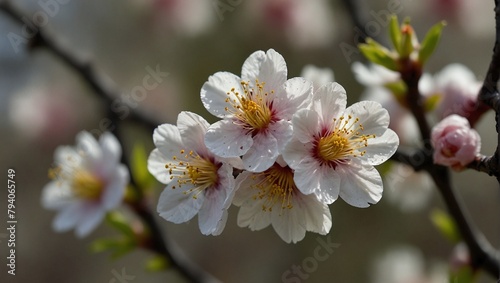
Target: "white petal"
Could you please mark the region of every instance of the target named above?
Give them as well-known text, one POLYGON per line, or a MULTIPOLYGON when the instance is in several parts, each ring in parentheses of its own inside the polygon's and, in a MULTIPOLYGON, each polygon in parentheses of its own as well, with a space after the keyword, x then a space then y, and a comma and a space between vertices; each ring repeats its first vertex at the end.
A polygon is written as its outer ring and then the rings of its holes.
POLYGON ((383 135, 373 139, 368 139, 368 146, 362 149, 362 150, 366 151, 364 155, 359 157, 361 161, 367 164, 374 165, 378 165, 388 160, 394 153, 397 149, 399 145, 399 139, 396 133, 390 129, 387 129, 383 135))
POLYGON ((310 162, 306 164, 302 164, 299 168, 295 169, 294 180, 297 187, 301 192, 307 195, 313 193, 317 196, 320 201, 327 204, 333 203, 338 197, 341 182, 339 174, 332 168, 327 168, 319 167, 316 163, 310 162))
POLYGON ((374 134, 378 136, 382 135, 385 132, 389 125, 390 119, 387 110, 382 107, 378 102, 370 101, 362 101, 352 105, 345 110, 345 115, 351 115, 354 119, 359 117, 359 124, 362 124, 363 128, 362 134, 374 134))
POLYGON ((171 160, 171 156, 167 158, 164 154, 157 149, 154 149, 151 153, 149 157, 147 162, 148 170, 158 181, 164 184, 167 184, 171 182, 169 171, 165 167, 171 160))
POLYGON ((69 146, 59 146, 55 151, 54 157, 55 163, 59 168, 70 175, 73 175, 72 171, 76 168, 81 167, 83 162, 82 160, 82 156, 78 154, 76 150, 69 146))
POLYGON ((71 204, 74 200, 72 196, 73 194, 70 186, 68 183, 56 180, 54 180, 46 185, 43 189, 41 199, 42 206, 46 209, 62 209, 67 206, 71 204))
POLYGON ((224 202, 226 198, 226 192, 223 190, 216 191, 205 191, 205 199, 201 207, 198 215, 198 219, 200 230, 204 235, 210 235, 219 230, 220 229, 219 224, 223 217, 224 207, 224 202))
POLYGON ((57 232, 62 232, 67 231, 76 226, 77 222, 83 217, 84 213, 84 203, 80 202, 75 202, 62 210, 56 217, 53 222, 53 229, 57 232))
POLYGON ((110 210, 116 208, 120 204, 123 199, 128 181, 129 181, 129 173, 127 169, 124 165, 119 165, 119 166, 114 173, 113 178, 107 186, 104 192, 102 199, 102 205, 106 210, 110 210))
MULTIPOLYGON (((266 52, 266 56, 261 65, 259 73, 256 78, 261 82, 265 82, 264 90, 270 93, 272 89, 276 91, 281 90, 287 78, 287 68, 286 63, 282 55, 272 49, 270 49, 266 52)), ((254 83, 251 80, 250 83, 254 83)))
POLYGON ((247 227, 253 231, 258 231, 263 229, 271 224, 271 213, 262 209, 263 202, 259 200, 249 199, 242 205, 239 211, 237 218, 237 223, 239 227, 247 227))
POLYGON ((333 118, 338 117, 345 109, 347 102, 347 98, 345 89, 339 84, 334 82, 335 83, 329 83, 319 88, 313 96, 313 109, 318 112, 319 116, 322 118, 323 126, 328 125, 332 122, 333 118))
POLYGON ((266 55, 264 51, 260 50, 253 53, 247 58, 243 64, 242 69, 241 76, 243 81, 249 81, 253 82, 259 75, 261 67, 263 62, 266 58, 266 55))
POLYGON ((75 228, 75 232, 78 238, 82 238, 86 236, 91 232, 101 223, 104 218, 105 214, 105 210, 99 207, 95 206, 89 206, 91 207, 86 207, 85 214, 80 220, 75 228))
POLYGON ((106 132, 101 135, 99 141, 102 152, 102 157, 100 169, 102 176, 106 176, 115 169, 116 166, 119 162, 121 157, 122 151, 121 147, 118 141, 115 136, 108 132, 106 132))
POLYGON ((278 145, 277 141, 271 134, 267 133, 258 133, 253 139, 253 144, 251 148, 244 154, 242 158, 244 169, 253 172, 262 172, 271 167, 274 163, 279 154, 278 149, 278 145))
POLYGON ((289 143, 292 138, 293 134, 293 130, 292 123, 289 121, 282 120, 273 123, 269 126, 268 131, 276 140, 277 142, 277 149, 279 154, 281 154, 284 150, 285 146, 289 143))
POLYGON ((201 93, 201 99, 203 104, 208 111, 213 115, 217 117, 222 118, 226 117, 229 113, 224 109, 230 105, 226 101, 227 98, 236 99, 233 93, 228 94, 233 88, 240 94, 244 93, 241 86, 241 79, 237 76, 231 73, 227 72, 217 72, 217 73, 209 77, 208 81, 202 86, 201 93))
POLYGON ((332 226, 332 220, 330 211, 328 205, 319 201, 315 194, 309 195, 303 195, 297 196, 296 201, 297 207, 304 215, 306 226, 306 230, 324 235, 328 233, 332 226))
POLYGON ((290 168, 295 169, 300 168, 301 164, 314 162, 313 161, 310 153, 313 148, 312 143, 301 143, 299 140, 293 139, 287 144, 283 153, 283 158, 290 167, 290 168))
POLYGON ((235 194, 233 200, 233 204, 237 206, 241 206, 244 202, 252 197, 255 193, 255 191, 250 187, 255 184, 256 180, 252 178, 253 174, 253 173, 246 171, 241 172, 236 178, 235 183, 235 194))
POLYGON ((274 207, 272 214, 272 225, 274 229, 281 239, 287 243, 296 243, 304 238, 306 233, 305 224, 305 215, 299 209, 294 207, 291 209, 280 209, 281 204, 279 207, 274 207))
POLYGON ((99 165, 103 157, 101 149, 96 139, 89 133, 85 131, 81 131, 76 137, 77 141, 77 148, 78 152, 82 152, 85 156, 84 161, 88 167, 86 168, 92 168, 97 165, 99 165))
POLYGON ((294 115, 292 120, 294 135, 300 142, 304 143, 311 142, 314 136, 320 132, 320 120, 317 112, 307 109, 301 109, 294 115))
POLYGON ((205 143, 208 149, 216 155, 223 157, 237 157, 246 153, 252 145, 253 141, 250 133, 246 133, 240 126, 236 125, 230 120, 221 120, 211 125, 208 130, 205 136, 205 143))
POLYGON ((210 125, 206 120, 197 114, 191 112, 183 111, 178 115, 177 126, 179 130, 185 149, 194 151, 203 156, 207 157, 209 153, 206 148, 204 142, 205 134, 207 130, 210 125))
POLYGON ((162 124, 155 129, 153 135, 153 140, 155 145, 165 156, 169 156, 178 155, 181 148, 183 148, 183 142, 179 130, 176 126, 169 124, 162 124))
POLYGON ((312 103, 313 86, 311 82, 306 80, 303 78, 293 78, 286 81, 284 86, 286 91, 281 95, 277 95, 274 101, 273 108, 275 108, 277 112, 276 115, 282 119, 290 120, 293 115, 300 109, 308 107, 312 103))
POLYGON ((186 184, 186 187, 172 189, 171 186, 167 186, 163 191, 160 196, 157 208, 159 215, 166 220, 175 223, 182 223, 187 221, 191 219, 198 213, 205 198, 203 194, 199 194, 195 200, 192 195, 182 193, 190 188, 186 184))
POLYGON ((383 190, 383 185, 381 177, 378 171, 372 166, 365 166, 353 164, 350 166, 342 166, 342 180, 340 193, 340 197, 349 204, 353 206, 363 208, 376 203, 381 199, 383 190))

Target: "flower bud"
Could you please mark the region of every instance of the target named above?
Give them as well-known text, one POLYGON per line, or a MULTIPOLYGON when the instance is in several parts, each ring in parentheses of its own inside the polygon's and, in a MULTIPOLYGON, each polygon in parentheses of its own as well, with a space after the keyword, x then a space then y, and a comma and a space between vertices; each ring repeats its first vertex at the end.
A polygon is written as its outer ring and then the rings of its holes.
POLYGON ((433 127, 431 141, 434 148, 434 163, 446 166, 450 166, 456 170, 460 170, 464 168, 464 166, 473 161, 479 153, 481 144, 479 134, 475 130, 470 128, 469 122, 464 118, 455 114, 454 114, 447 117, 433 127))

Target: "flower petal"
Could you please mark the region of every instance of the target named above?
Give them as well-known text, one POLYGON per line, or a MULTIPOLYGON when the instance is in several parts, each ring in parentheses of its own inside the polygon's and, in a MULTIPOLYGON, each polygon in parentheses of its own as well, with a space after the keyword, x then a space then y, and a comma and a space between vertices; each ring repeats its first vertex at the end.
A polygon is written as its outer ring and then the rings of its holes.
POLYGON ((242 68, 241 75, 242 80, 254 82, 255 80, 259 75, 261 67, 263 62, 266 58, 266 54, 264 51, 260 50, 253 53, 247 58, 243 64, 242 68))
POLYGON ((203 194, 199 194, 195 200, 191 194, 184 194, 184 191, 189 190, 191 187, 187 185, 181 190, 180 188, 172 189, 171 186, 167 186, 160 195, 159 201, 157 206, 157 210, 160 216, 166 220, 175 223, 182 223, 187 221, 191 219, 198 213, 205 198, 203 194))
POLYGON ((313 137, 320 132, 320 128, 319 117, 317 112, 307 109, 300 109, 293 117, 292 123, 293 125, 294 137, 298 139, 302 143, 307 143, 312 141, 313 137))
POLYGON ((100 164, 103 157, 101 149, 96 139, 88 132, 83 131, 78 134, 76 138, 77 142, 77 151, 82 153, 85 157, 83 160, 87 168, 93 168, 100 164))
POLYGON ((331 204, 338 198, 341 181, 339 174, 332 168, 328 167, 326 168, 318 166, 318 164, 314 162, 309 162, 300 166, 299 168, 295 169, 294 180, 297 187, 301 192, 307 195, 313 193, 317 196, 320 201, 327 204, 331 204))
POLYGON ((179 150, 183 148, 183 142, 179 130, 176 126, 169 124, 162 124, 155 129, 153 135, 153 140, 156 147, 166 156, 171 156, 179 154, 179 150))
POLYGON ((253 144, 249 150, 244 154, 242 158, 244 169, 253 172, 262 172, 271 167, 274 163, 279 154, 278 149, 278 144, 276 138, 272 135, 268 133, 264 133, 260 132, 253 139, 253 144))
POLYGON ((273 209, 272 214, 272 225, 274 229, 281 239, 287 243, 296 243, 304 238, 306 233, 305 224, 305 215, 297 208, 294 207, 290 209, 273 209))
POLYGON ((83 216, 84 210, 84 203, 80 202, 75 202, 68 206, 58 213, 53 222, 53 229, 57 232, 64 232, 69 230, 76 226, 76 225, 80 220, 83 216))
POLYGON ((120 144, 115 136, 108 132, 104 132, 101 136, 99 140, 100 147, 102 151, 102 156, 101 165, 99 169, 101 176, 106 176, 114 170, 116 166, 119 162, 121 157, 122 151, 120 144))
POLYGON ((310 153, 313 147, 312 143, 302 143, 296 139, 292 139, 287 145, 283 153, 283 158, 290 167, 290 168, 295 169, 299 168, 303 164, 310 163, 314 161, 311 156, 310 153))
MULTIPOLYGON (((102 204, 104 208, 108 211, 115 208, 120 204, 123 199, 125 192, 126 187, 129 180, 129 173, 127 169, 124 165, 119 165, 114 174, 111 178, 111 183, 108 184, 103 194, 102 199, 102 204)), ((164 168, 165 172, 167 170, 164 168)))
POLYGON ((315 194, 309 195, 298 195, 295 202, 300 210, 304 215, 305 222, 306 226, 306 230, 324 235, 328 233, 332 226, 332 219, 330 211, 328 205, 319 201, 315 194))
POLYGON ((207 131, 205 138, 205 143, 208 149, 216 155, 223 157, 237 157, 243 155, 249 150, 253 143, 252 137, 250 133, 246 133, 240 126, 236 125, 230 120, 221 120, 211 125, 207 131))
POLYGON ((105 210, 95 205, 87 206, 86 205, 85 214, 80 220, 75 228, 75 232, 78 238, 82 238, 86 236, 91 232, 96 229, 99 224, 101 223, 104 218, 105 214, 105 210))
POLYGON ((247 171, 245 171, 236 177, 236 191, 233 202, 236 206, 241 206, 237 218, 237 224, 241 227, 248 227, 253 231, 262 229, 268 226, 271 222, 271 214, 267 211, 263 211, 262 208, 263 202, 259 199, 254 199, 253 197, 256 192, 254 187, 260 180, 260 178, 252 178, 253 174, 247 171))
POLYGON ((276 115, 282 119, 290 120, 295 113, 300 109, 308 107, 312 101, 313 87, 311 82, 303 78, 293 78, 286 81, 284 85, 285 91, 282 95, 277 95, 274 100, 273 107, 276 111, 276 115))
POLYGON ((157 149, 154 149, 151 153, 149 157, 147 162, 148 170, 158 181, 164 184, 167 184, 171 182, 169 171, 164 167, 171 161, 171 157, 167 157, 161 152, 157 149))
POLYGON ((185 148, 189 150, 193 150, 202 156, 208 156, 209 154, 204 144, 205 133, 210 125, 206 120, 197 114, 187 111, 183 111, 178 115, 177 126, 179 130, 185 148))
POLYGON ((214 191, 210 190, 205 192, 205 199, 200 209, 198 216, 198 221, 201 233, 205 235, 210 235, 216 232, 221 230, 219 223, 223 218, 224 206, 224 202, 226 198, 226 193, 224 190, 220 190, 214 191))
POLYGON ((363 127, 362 134, 374 134, 377 136, 381 136, 385 132, 389 125, 390 119, 387 110, 382 107, 379 102, 369 101, 362 101, 352 105, 345 110, 345 116, 350 115, 354 118, 359 118, 359 122, 363 127))
POLYGON ((200 96, 203 104, 208 111, 213 115, 220 118, 223 118, 230 115, 225 109, 230 105, 226 102, 227 98, 236 99, 236 97, 230 92, 232 88, 233 89, 241 94, 244 93, 241 86, 241 79, 237 76, 231 73, 227 72, 218 72, 211 76, 210 76, 208 80, 202 87, 200 96), (228 96, 228 92, 230 93, 228 96))
POLYGON ((313 108, 319 115, 322 119, 322 126, 330 125, 333 119, 333 118, 337 117, 345 110, 347 102, 347 98, 345 89, 339 84, 335 82, 329 83, 321 87, 314 93, 313 98, 313 108))
POLYGON ((342 166, 338 169, 342 171, 342 180, 341 184, 340 197, 349 204, 353 206, 363 208, 376 203, 381 199, 383 190, 383 185, 381 177, 378 171, 372 166, 366 166, 353 164, 349 166, 342 166))
MULTIPOLYGON (((255 82, 256 78, 260 82, 265 82, 264 91, 269 93, 273 90, 276 91, 281 90, 287 78, 287 68, 286 63, 282 55, 270 48, 266 53, 265 59, 261 62, 258 74, 255 78, 250 77, 243 79, 249 81, 252 86, 255 82)), ((255 74, 255 72, 250 72, 247 74, 255 74)), ((263 55, 257 53, 259 57, 263 55)))
POLYGON ((366 152, 363 156, 359 156, 359 159, 364 163, 372 165, 377 165, 381 164, 389 159, 394 153, 397 149, 399 144, 399 139, 396 133, 390 129, 387 129, 383 135, 373 139, 368 139, 368 146, 362 149, 366 152))
POLYGON ((73 203, 74 200, 72 191, 70 186, 68 183, 59 181, 60 180, 54 180, 46 185, 43 189, 41 198, 41 202, 42 206, 46 209, 53 209, 57 210, 62 209, 73 203))

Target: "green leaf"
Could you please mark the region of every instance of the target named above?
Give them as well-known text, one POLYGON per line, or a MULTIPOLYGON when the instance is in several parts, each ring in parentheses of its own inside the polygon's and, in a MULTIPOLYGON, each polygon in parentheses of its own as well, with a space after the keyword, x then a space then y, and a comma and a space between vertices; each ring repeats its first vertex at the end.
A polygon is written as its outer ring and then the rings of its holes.
POLYGON ((434 110, 442 99, 442 96, 438 94, 432 94, 426 98, 424 104, 424 108, 426 112, 430 112, 434 110))
POLYGON ((401 29, 402 38, 401 41, 401 45, 400 56, 403 58, 408 58, 414 50, 416 42, 416 36, 412 26, 409 24, 409 20, 407 20, 403 25, 401 29))
POLYGON ((111 211, 113 212, 109 212, 106 216, 106 220, 111 226, 119 231, 127 238, 131 240, 135 240, 135 233, 134 231, 129 224, 127 219, 121 213, 116 211, 111 211))
POLYGON ((431 220, 436 228, 441 232, 441 234, 451 242, 456 244, 462 239, 454 221, 448 214, 441 210, 437 209, 431 213, 431 220))
POLYGON ((398 53, 402 52, 401 51, 401 40, 402 36, 398 21, 398 19, 396 15, 392 15, 391 18, 389 25, 389 31, 392 43, 398 53))
POLYGON ((148 260, 145 267, 146 270, 149 271, 155 272, 164 270, 168 269, 170 265, 168 260, 163 256, 158 255, 148 260))
POLYGON ((358 45, 361 52, 367 59, 373 63, 383 66, 393 71, 397 71, 398 65, 396 61, 390 51, 384 47, 373 40, 368 38, 366 44, 362 44, 358 45))
POLYGON ((127 239, 121 238, 123 239, 98 239, 94 241, 90 245, 90 251, 94 253, 98 253, 107 251, 111 251, 111 258, 116 259, 126 254, 131 251, 136 247, 135 243, 127 239))
POLYGON ((142 144, 135 144, 132 151, 131 164, 131 172, 134 179, 140 188, 144 189, 148 188, 153 184, 154 178, 149 172, 147 168, 147 162, 148 156, 144 147, 142 144))
POLYGON ((469 266, 467 266, 462 268, 456 272, 450 274, 450 278, 449 283, 473 283, 476 281, 477 275, 476 277, 477 272, 473 272, 475 271, 469 266))
POLYGON ((443 21, 433 26, 427 33, 424 39, 421 44, 421 47, 420 47, 418 59, 423 66, 428 59, 433 53, 437 46, 442 33, 443 28, 446 26, 446 22, 443 21))

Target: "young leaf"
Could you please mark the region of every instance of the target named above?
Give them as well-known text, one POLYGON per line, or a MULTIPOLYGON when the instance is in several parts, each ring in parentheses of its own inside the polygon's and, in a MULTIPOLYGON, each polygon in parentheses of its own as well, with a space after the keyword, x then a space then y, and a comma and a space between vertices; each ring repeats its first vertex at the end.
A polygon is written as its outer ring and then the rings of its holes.
POLYGON ((440 231, 443 236, 453 243, 457 243, 462 239, 454 221, 448 214, 441 210, 435 209, 431 214, 431 220, 436 228, 440 231))
POLYGON ((420 47, 418 59, 421 64, 424 65, 425 63, 432 54, 437 46, 438 43, 442 33, 442 29, 446 26, 446 22, 443 21, 435 25, 429 30, 421 44, 421 47, 420 47))
POLYGON ((361 44, 358 46, 361 52, 367 59, 373 63, 383 66, 393 71, 397 71, 397 65, 396 61, 393 57, 389 50, 384 47, 373 40, 368 38, 366 44, 361 44))
POLYGON ((401 53, 401 40, 402 36, 397 17, 396 15, 392 15, 391 18, 389 25, 389 31, 392 43, 398 53, 401 53))
POLYGON ((133 230, 129 224, 127 220, 121 213, 115 211, 108 213, 106 216, 106 220, 111 226, 119 231, 127 238, 131 239, 131 240, 135 239, 135 234, 133 230))
POLYGON ((169 266, 169 262, 164 256, 158 255, 148 260, 145 267, 147 269, 146 270, 154 272, 159 271, 166 270, 169 266))

